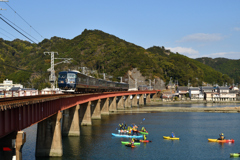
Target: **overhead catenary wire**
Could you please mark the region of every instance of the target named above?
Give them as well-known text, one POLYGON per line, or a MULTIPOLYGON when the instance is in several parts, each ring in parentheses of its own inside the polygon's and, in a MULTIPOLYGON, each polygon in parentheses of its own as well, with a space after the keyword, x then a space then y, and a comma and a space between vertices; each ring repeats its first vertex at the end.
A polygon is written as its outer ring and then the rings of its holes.
MULTIPOLYGON (((3 21, 15 30, 19 33, 30 41, 34 43, 37 43, 35 42, 21 32, 14 27, 1 17, 0 18, 2 21, 3 21)), ((0 16, 2 16, 1 14, 0 16)))
POLYGON ((33 73, 37 73, 44 74, 48 72, 43 71, 45 72, 38 72, 30 70, 27 70, 16 67, 12 66, 7 64, 2 61, 0 61, 0 63, 2 63, 4 65, 15 69, 24 71, 33 73))
POLYGON ((8 36, 0 32, 0 34, 1 34, 10 39, 11 40, 13 39, 8 36))
MULTIPOLYGON (((35 38, 22 29, 14 23, 4 16, 1 13, 0 16, 2 16, 2 18, 6 24, 6 23, 11 26, 13 25, 15 26, 23 32, 37 41, 37 42, 40 42, 35 38), (10 23, 12 23, 10 24, 10 23), (11 25, 11 24, 13 24, 11 25), (4 19, 3 18, 4 18, 4 19), (8 21, 8 22, 7 22, 8 21)), ((19 31, 15 29, 17 31, 21 34, 19 31)), ((36 42, 33 42, 33 43, 36 43, 36 42)), ((24 36, 26 38, 26 36, 24 36)), ((27 38, 28 40, 29 38, 27 38)), ((13 27, 12 27, 13 28, 13 27)), ((15 27, 14 27, 15 28, 15 27)))
MULTIPOLYGON (((17 37, 3 29, 3 28, 0 27, 0 29, 7 33, 15 38, 17 38, 17 37)), ((7 37, 11 39, 13 38, 7 37)))
POLYGON ((39 32, 28 23, 25 19, 12 8, 9 4, 5 2, 5 4, 17 14, 20 18, 34 30, 37 34, 43 38, 44 38, 39 32))

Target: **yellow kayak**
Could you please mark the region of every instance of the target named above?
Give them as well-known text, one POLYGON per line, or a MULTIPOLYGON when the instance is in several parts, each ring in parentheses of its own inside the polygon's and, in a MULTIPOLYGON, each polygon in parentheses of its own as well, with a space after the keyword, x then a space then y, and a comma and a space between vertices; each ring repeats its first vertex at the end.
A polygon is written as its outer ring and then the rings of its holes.
POLYGON ((175 137, 173 138, 169 136, 163 136, 164 139, 175 140, 179 140, 181 138, 175 137))
POLYGON ((208 139, 208 142, 213 142, 226 143, 234 143, 234 139, 226 139, 222 140, 214 139, 208 139))

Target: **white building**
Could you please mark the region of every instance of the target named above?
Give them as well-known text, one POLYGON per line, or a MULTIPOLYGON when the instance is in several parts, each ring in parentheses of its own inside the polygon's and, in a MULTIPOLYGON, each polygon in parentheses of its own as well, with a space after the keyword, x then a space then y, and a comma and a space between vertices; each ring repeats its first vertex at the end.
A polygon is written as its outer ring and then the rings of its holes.
POLYGON ((189 90, 189 96, 191 99, 192 100, 203 100, 204 96, 205 95, 201 94, 199 87, 190 87, 189 90))
POLYGON ((0 83, 0 90, 6 90, 7 91, 13 87, 16 87, 23 88, 23 85, 19 84, 13 84, 13 82, 14 81, 10 80, 7 79, 2 82, 4 83, 0 83))

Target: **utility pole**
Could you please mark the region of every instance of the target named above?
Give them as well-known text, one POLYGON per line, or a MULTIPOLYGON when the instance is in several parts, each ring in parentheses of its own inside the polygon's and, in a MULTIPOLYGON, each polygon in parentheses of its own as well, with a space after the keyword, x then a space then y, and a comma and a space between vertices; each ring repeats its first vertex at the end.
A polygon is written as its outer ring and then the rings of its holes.
POLYGON ((137 90, 137 79, 135 79, 135 87, 137 90))
POLYGON ((151 79, 149 79, 149 82, 150 90, 152 90, 151 87, 151 79))
POLYGON ((105 73, 103 73, 103 74, 103 78, 105 81, 106 77, 105 73))
POLYGON ((47 69, 47 71, 51 72, 50 77, 49 75, 49 80, 51 84, 51 89, 55 89, 55 83, 56 79, 55 74, 54 66, 61 63, 69 63, 69 60, 73 59, 71 58, 54 58, 54 55, 55 53, 58 54, 58 52, 44 52, 44 55, 49 54, 47 55, 51 55, 51 68, 47 69), (54 64, 54 59, 63 59, 64 61, 54 64))

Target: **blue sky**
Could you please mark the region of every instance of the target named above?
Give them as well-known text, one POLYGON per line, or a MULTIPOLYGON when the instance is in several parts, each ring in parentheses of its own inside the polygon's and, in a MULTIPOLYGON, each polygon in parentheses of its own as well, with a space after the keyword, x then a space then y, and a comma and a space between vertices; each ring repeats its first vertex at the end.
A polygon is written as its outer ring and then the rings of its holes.
MULTIPOLYGON (((240 0, 154 0, 123 0, 119 1, 113 0, 90 0, 86 1, 80 0, 67 1, 59 0, 25 0, 17 1, 9 0, 9 2, 0 2, 0 8, 8 10, 0 10, 0 14, 7 18, 29 34, 36 43, 40 42, 45 38, 49 39, 54 36, 71 39, 81 34, 84 29, 97 29, 116 36, 127 41, 146 48, 154 46, 163 46, 174 52, 178 52, 191 58, 206 57, 213 57, 211 58, 222 57, 232 59, 240 59, 240 0), (13 9, 29 24, 27 24, 11 9, 13 9)), ((12 40, 16 38, 27 40, 22 36, 7 25, 2 21, 0 21, 0 38, 7 40, 12 40)))

